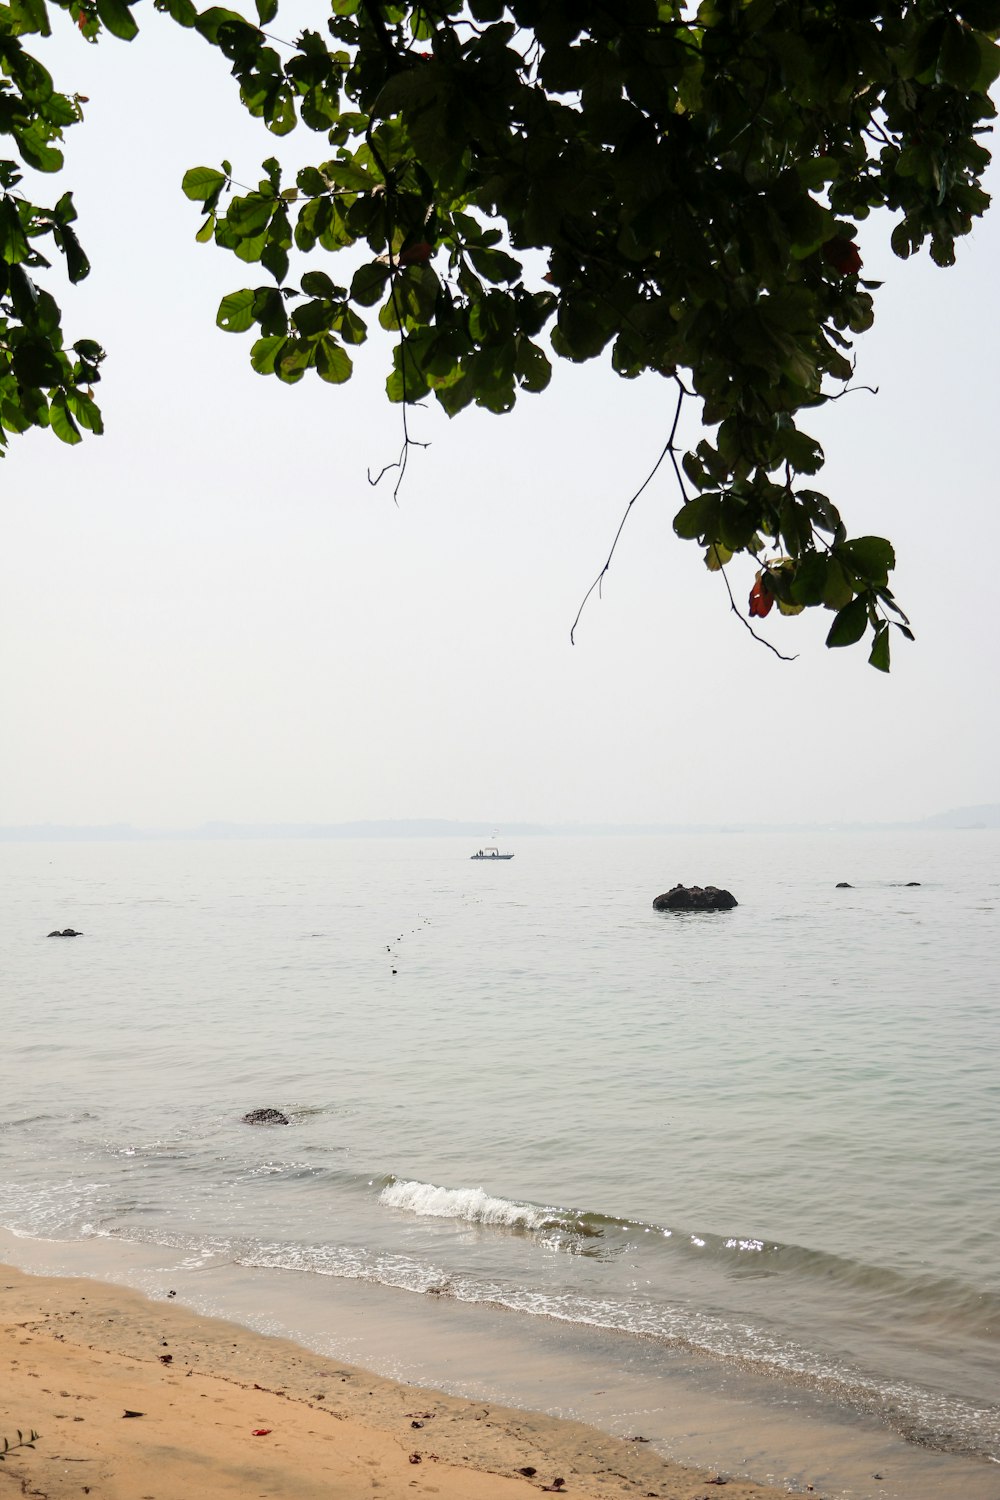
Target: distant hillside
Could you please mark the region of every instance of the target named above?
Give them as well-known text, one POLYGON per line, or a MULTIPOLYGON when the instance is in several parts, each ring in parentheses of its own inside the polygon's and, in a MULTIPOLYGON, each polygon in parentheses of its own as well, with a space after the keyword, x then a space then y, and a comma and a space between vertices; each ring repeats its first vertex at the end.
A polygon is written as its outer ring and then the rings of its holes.
MULTIPOLYGON (((126 824, 98 826, 40 825, 0 828, 0 842, 66 842, 205 839, 209 840, 288 839, 318 840, 344 838, 405 838, 460 837, 472 839, 479 843, 494 842, 492 830, 499 827, 495 820, 486 819, 480 822, 463 822, 440 819, 414 819, 410 820, 374 820, 327 824, 298 823, 246 824, 211 822, 195 828, 170 830, 138 829, 126 824)), ((502 824, 502 839, 548 834, 555 831, 540 824, 502 824)))
POLYGON ((796 833, 925 830, 1000 829, 1000 803, 954 809, 920 820, 906 823, 696 824, 569 824, 499 823, 490 819, 476 822, 435 819, 369 820, 324 824, 300 823, 250 824, 211 822, 192 829, 172 830, 137 829, 127 824, 96 826, 40 825, 0 828, 0 842, 92 842, 154 840, 314 840, 352 838, 465 838, 480 844, 500 841, 506 845, 525 837, 677 836, 767 832, 796 833), (500 828, 496 838, 491 830, 500 828))
POLYGON ((1000 804, 988 804, 979 806, 965 807, 934 815, 913 826, 946 829, 981 828, 995 829, 1000 827, 1000 804))

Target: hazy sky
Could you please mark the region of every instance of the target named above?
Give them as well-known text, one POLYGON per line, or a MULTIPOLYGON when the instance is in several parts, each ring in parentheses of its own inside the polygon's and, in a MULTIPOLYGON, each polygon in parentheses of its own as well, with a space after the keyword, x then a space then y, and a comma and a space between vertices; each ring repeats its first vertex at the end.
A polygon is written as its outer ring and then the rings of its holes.
MULTIPOLYGON (((890 535, 897 548, 896 594, 914 622, 916 645, 896 640, 890 679, 866 666, 867 648, 826 651, 824 611, 763 622, 768 638, 799 659, 786 665, 754 642, 730 612, 722 584, 670 530, 679 497, 665 470, 634 509, 601 600, 592 599, 571 648, 568 632, 582 596, 603 563, 626 501, 662 448, 673 402, 663 381, 622 382, 603 365, 558 369, 549 390, 501 418, 468 410, 451 423, 432 406, 413 416, 413 433, 432 445, 414 453, 399 505, 365 478, 397 453, 401 415, 383 397, 390 349, 373 337, 349 386, 328 388, 312 375, 292 389, 249 369, 250 336, 224 335, 213 324, 220 295, 268 276, 193 238, 199 215, 179 190, 185 168, 231 159, 237 179, 254 184, 271 152, 294 164, 328 154, 323 138, 300 129, 280 143, 242 113, 222 55, 143 5, 140 41, 87 47, 59 13, 56 39, 38 47, 62 88, 88 94, 87 120, 68 135, 66 172, 42 191, 74 190, 92 277, 62 297, 68 337, 97 336, 109 352, 99 392, 108 433, 70 450, 45 432, 12 439, 3 465, 0 560, 0 824, 119 822, 169 827, 209 820, 310 821, 437 816, 505 822, 907 819, 952 806, 999 801, 996 588, 1000 514, 996 503, 1000 209, 963 244, 954 270, 891 257, 884 225, 861 226, 866 275, 884 279, 873 332, 860 341, 857 379, 880 389, 832 404, 810 424, 829 455, 821 485, 840 505, 852 531, 890 535)), ((754 574, 748 559, 729 568, 741 605, 754 574)), ((344 281, 337 258, 310 259, 344 281)))

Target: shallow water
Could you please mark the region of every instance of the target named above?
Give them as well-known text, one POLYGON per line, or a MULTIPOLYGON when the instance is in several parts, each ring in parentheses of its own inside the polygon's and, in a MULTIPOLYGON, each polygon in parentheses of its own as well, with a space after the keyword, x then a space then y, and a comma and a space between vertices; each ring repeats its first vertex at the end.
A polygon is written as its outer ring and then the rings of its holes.
POLYGON ((629 1363, 693 1359, 723 1382, 747 1371, 810 1389, 832 1411, 878 1423, 918 1445, 1000 1462, 1000 1190, 994 1165, 1000 1100, 996 977, 1000 837, 972 831, 934 834, 708 835, 669 839, 531 839, 510 863, 473 862, 454 840, 5 845, 2 851, 6 1039, 0 1120, 1 1224, 25 1236, 116 1240, 161 1248, 193 1268, 245 1267, 281 1279, 282 1331, 309 1335, 319 1277, 437 1303, 512 1330, 555 1320, 629 1363), (654 914, 651 897, 677 881, 730 886, 741 905, 729 914, 654 914), (266 1104, 286 1110, 290 1127, 247 1128, 241 1113, 266 1104), (70 941, 43 936, 71 924, 85 935, 70 941))

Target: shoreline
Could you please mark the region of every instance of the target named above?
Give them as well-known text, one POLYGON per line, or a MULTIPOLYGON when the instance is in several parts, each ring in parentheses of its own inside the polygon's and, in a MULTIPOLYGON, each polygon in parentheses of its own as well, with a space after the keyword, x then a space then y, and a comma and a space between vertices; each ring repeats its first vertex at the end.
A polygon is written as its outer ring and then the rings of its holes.
MULTIPOLYGON (((121 1410, 153 1408, 127 1389, 129 1372, 149 1382, 172 1420, 175 1394, 162 1386, 165 1372, 218 1381, 216 1400, 229 1410, 233 1441, 219 1453, 198 1449, 203 1494, 205 1472, 236 1463, 244 1477, 229 1491, 213 1478, 213 1495, 308 1498, 312 1481, 299 1462, 331 1414, 380 1432, 379 1444, 409 1440, 404 1478, 378 1478, 389 1495, 424 1487, 429 1471, 408 1461, 431 1437, 409 1423, 432 1411, 433 1444, 425 1449, 435 1472, 456 1463, 465 1476, 456 1492, 469 1500, 513 1500, 526 1494, 521 1468, 536 1468, 530 1487, 561 1476, 570 1492, 607 1500, 624 1495, 656 1495, 668 1500, 707 1500, 711 1476, 724 1475, 730 1500, 812 1493, 820 1500, 999 1500, 1000 1476, 992 1464, 908 1443, 875 1419, 853 1419, 816 1399, 816 1393, 636 1340, 622 1362, 620 1342, 597 1330, 592 1341, 548 1318, 515 1319, 508 1313, 329 1278, 256 1270, 227 1263, 198 1265, 160 1245, 105 1239, 39 1240, 0 1230, 4 1325, 29 1324, 21 1369, 9 1362, 0 1389, 0 1438, 33 1428, 44 1435, 38 1449, 0 1462, 0 1494, 13 1473, 25 1479, 24 1492, 60 1500, 82 1493, 79 1479, 61 1489, 50 1471, 48 1447, 74 1418, 62 1393, 112 1391, 100 1447, 115 1460, 142 1443, 139 1420, 122 1423, 121 1410), (267 1396, 297 1402, 295 1419, 258 1489, 246 1477, 260 1450, 245 1434, 276 1422, 253 1406, 267 1396), (477 1474, 496 1473, 523 1486, 514 1496, 468 1488, 477 1474), (27 1373, 25 1365, 46 1353, 48 1377, 27 1373), (92 1360, 71 1378, 70 1358, 92 1360), (280 1488, 294 1468, 294 1488, 280 1488)), ((156 1449, 180 1474, 175 1490, 133 1478, 121 1489, 112 1476, 87 1492, 107 1500, 184 1500, 195 1492, 189 1449, 203 1440, 197 1416, 211 1409, 200 1400, 186 1430, 157 1438, 156 1449)), ((324 1479, 323 1497, 355 1500, 369 1479, 341 1491, 324 1479)), ((92 1417, 71 1427, 77 1441, 92 1417)), ((95 1466, 99 1453, 80 1459, 95 1466)))
MULTIPOLYGON (((60 1500, 86 1493, 100 1500, 181 1500, 199 1492, 219 1499, 263 1495, 270 1500, 353 1497, 377 1488, 381 1500, 423 1492, 454 1500, 522 1500, 534 1489, 606 1499, 644 1494, 677 1500, 705 1495, 714 1477, 663 1459, 648 1444, 611 1437, 583 1423, 466 1399, 383 1378, 293 1344, 100 1280, 30 1274, 5 1264, 1 1269, 4 1380, 0 1388, 0 1435, 14 1443, 17 1429, 39 1432, 37 1446, 10 1452, 0 1467, 0 1489, 60 1500)), ((725 1476, 728 1500, 772 1500, 786 1490, 725 1476)))

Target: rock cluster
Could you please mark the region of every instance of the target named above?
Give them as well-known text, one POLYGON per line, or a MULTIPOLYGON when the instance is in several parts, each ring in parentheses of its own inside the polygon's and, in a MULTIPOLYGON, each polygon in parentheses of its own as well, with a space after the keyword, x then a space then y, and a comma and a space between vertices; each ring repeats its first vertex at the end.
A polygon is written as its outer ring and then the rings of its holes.
POLYGON ((288 1117, 278 1110, 273 1108, 254 1109, 242 1117, 242 1122, 250 1124, 265 1124, 286 1125, 290 1123, 288 1117))
POLYGON ((61 930, 53 930, 46 936, 53 937, 74 937, 84 934, 71 928, 61 930))
POLYGON ((669 891, 656 897, 653 902, 654 909, 661 910, 703 911, 726 910, 736 907, 738 903, 730 891, 711 886, 705 887, 685 887, 679 884, 669 891))

